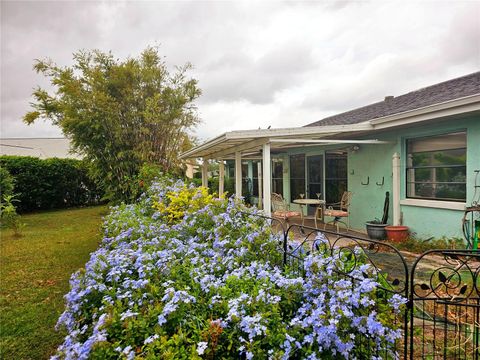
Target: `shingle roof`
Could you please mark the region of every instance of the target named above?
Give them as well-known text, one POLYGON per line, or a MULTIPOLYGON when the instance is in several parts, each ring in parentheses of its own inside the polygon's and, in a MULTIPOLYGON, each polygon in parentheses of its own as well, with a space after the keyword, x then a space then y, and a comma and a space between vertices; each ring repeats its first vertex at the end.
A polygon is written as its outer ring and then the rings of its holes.
POLYGON ((305 126, 344 125, 358 123, 419 108, 480 93, 480 72, 476 72, 471 74, 419 89, 400 96, 387 98, 383 101, 375 103, 346 112, 331 116, 305 126))

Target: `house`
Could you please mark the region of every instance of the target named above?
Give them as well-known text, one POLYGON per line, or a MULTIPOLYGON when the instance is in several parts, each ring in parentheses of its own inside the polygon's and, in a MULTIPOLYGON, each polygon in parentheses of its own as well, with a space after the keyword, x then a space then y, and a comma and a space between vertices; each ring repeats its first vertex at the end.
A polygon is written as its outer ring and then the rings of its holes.
MULTIPOLYGON (((465 208, 480 199, 480 71, 468 75, 423 88, 397 97, 389 96, 382 101, 326 118, 302 127, 228 132, 214 138, 182 154, 185 159, 202 159, 205 166, 210 160, 220 161, 219 191, 223 193, 224 162, 232 163, 235 177, 235 192, 238 197, 245 192, 243 178, 249 179, 248 183, 257 185, 249 189, 262 200, 265 214, 271 214, 271 192, 281 193, 294 209, 293 201, 302 195, 313 200, 318 197, 328 203, 338 201, 343 191, 348 189, 353 195, 349 211, 351 229, 364 230, 366 222, 382 216, 386 191, 390 194, 390 223, 407 225, 419 238, 440 237, 462 237, 461 222, 465 208)), ((203 183, 207 184, 206 167, 203 166, 203 183)))
POLYGON ((69 158, 80 159, 81 155, 71 152, 71 145, 69 139, 65 138, 0 138, 0 155, 6 155, 29 156, 41 158, 43 159, 56 157, 59 158, 69 158))

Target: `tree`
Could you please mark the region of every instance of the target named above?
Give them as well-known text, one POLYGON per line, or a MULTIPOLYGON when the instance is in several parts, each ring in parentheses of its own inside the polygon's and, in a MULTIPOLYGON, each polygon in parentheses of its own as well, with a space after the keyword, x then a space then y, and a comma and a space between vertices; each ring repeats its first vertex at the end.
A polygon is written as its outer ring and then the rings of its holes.
POLYGON ((173 171, 180 165, 178 155, 192 144, 188 131, 199 122, 194 101, 201 93, 196 80, 186 76, 191 67, 190 63, 176 68, 173 74, 169 72, 156 47, 148 47, 136 58, 128 58, 124 62, 114 58, 112 54, 99 51, 80 51, 73 54, 74 64, 70 67, 60 67, 50 60, 36 60, 34 69, 49 79, 53 89, 52 93, 39 87, 33 93, 33 110, 24 116, 24 120, 28 125, 40 118, 45 119, 60 127, 65 135, 71 139, 74 150, 82 154, 92 163, 92 175, 104 189, 109 199, 132 201, 136 195, 136 177, 143 163, 159 164, 165 173, 173 171))

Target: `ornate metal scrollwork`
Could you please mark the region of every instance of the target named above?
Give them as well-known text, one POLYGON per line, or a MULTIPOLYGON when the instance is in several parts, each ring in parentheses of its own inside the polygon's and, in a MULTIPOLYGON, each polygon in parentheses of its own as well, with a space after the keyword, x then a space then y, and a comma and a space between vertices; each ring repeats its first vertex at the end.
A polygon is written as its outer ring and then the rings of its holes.
POLYGON ((462 250, 457 251, 447 250, 434 250, 426 253, 419 257, 413 266, 412 275, 412 294, 415 299, 438 299, 447 300, 453 302, 460 302, 473 296, 478 297, 479 293, 478 289, 480 262, 480 254, 462 250))
MULTIPOLYGON (((408 268, 404 259, 398 250, 389 244, 368 239, 305 226, 297 225, 292 225, 287 229, 286 236, 289 239, 293 234, 297 235, 296 248, 306 247, 310 247, 313 253, 318 252, 324 253, 328 250, 332 255, 334 251, 346 260, 342 264, 335 270, 349 277, 354 270, 359 270, 360 266, 368 264, 374 277, 375 276, 380 288, 394 293, 405 294, 408 286, 408 268), (377 258, 379 253, 383 253, 383 249, 391 256, 390 262, 401 268, 394 276, 385 271, 384 266, 377 258), (318 236, 323 237, 326 241, 321 242, 314 239, 318 236)), ((299 252, 290 250, 286 258, 294 257, 299 261, 299 252)))

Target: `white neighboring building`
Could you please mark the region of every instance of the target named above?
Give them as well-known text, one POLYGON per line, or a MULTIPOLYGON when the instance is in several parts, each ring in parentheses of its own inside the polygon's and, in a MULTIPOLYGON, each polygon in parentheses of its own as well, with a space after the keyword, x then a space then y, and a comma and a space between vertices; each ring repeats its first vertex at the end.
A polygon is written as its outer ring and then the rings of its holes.
POLYGON ((29 156, 37 157, 42 159, 55 157, 60 158, 66 158, 81 159, 82 157, 75 153, 70 153, 70 141, 66 138, 0 138, 0 155, 6 155, 29 156))

